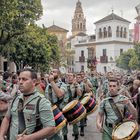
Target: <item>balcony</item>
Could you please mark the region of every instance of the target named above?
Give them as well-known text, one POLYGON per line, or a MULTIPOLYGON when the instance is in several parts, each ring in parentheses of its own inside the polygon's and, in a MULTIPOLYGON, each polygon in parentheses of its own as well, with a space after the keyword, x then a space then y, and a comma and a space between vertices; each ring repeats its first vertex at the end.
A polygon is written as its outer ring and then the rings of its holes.
POLYGON ((108 56, 100 56, 100 63, 108 63, 108 56))
POLYGON ((79 62, 85 62, 85 56, 80 56, 79 58, 79 62))

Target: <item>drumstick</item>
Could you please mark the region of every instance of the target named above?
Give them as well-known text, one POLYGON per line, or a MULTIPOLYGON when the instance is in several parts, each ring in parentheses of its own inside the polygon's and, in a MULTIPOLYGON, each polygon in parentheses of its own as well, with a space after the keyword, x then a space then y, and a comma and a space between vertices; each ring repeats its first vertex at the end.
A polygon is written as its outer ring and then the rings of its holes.
POLYGON ((132 98, 125 99, 120 101, 115 102, 115 105, 117 103, 121 103, 121 102, 129 100, 133 100, 137 98, 136 97, 132 97, 132 98))
POLYGON ((27 129, 25 129, 21 134, 21 136, 22 138, 23 134, 24 136, 27 131, 27 129))

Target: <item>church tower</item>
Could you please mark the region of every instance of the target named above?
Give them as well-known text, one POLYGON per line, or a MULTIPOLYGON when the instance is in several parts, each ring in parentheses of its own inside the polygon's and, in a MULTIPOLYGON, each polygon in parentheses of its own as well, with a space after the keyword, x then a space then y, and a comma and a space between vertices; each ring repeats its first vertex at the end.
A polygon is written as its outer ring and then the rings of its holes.
POLYGON ((72 35, 75 35, 79 33, 86 33, 86 19, 85 19, 82 7, 81 2, 78 0, 77 4, 76 2, 76 7, 74 15, 74 18, 72 20, 72 35))

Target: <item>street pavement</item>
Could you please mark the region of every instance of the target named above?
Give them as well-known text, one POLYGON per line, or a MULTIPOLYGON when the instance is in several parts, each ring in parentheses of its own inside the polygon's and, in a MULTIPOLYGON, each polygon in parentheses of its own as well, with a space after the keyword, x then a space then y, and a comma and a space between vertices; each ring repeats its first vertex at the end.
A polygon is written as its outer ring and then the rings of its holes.
MULTIPOLYGON (((96 119, 97 111, 88 116, 87 125, 85 128, 85 136, 83 137, 79 136, 79 140, 101 140, 101 132, 100 134, 96 127, 96 119)), ((74 140, 74 137, 72 135, 73 131, 72 133, 72 126, 69 126, 69 129, 68 140, 74 140)))

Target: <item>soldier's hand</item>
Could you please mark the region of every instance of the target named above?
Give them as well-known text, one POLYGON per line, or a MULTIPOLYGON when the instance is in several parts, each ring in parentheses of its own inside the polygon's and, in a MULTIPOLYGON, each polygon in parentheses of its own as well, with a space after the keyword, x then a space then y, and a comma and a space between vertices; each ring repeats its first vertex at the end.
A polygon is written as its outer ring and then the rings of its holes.
POLYGON ((0 136, 0 140, 5 140, 3 136, 0 136))
POLYGON ((48 78, 49 82, 50 82, 54 81, 54 77, 51 73, 48 78))
POLYGON ((97 129, 98 127, 99 132, 103 132, 103 128, 101 124, 97 124, 97 129))
POLYGON ((32 140, 30 136, 28 135, 24 135, 20 134, 18 135, 16 140, 32 140))
POLYGON ((79 84, 77 83, 77 79, 75 78, 74 78, 73 83, 75 85, 79 84))

